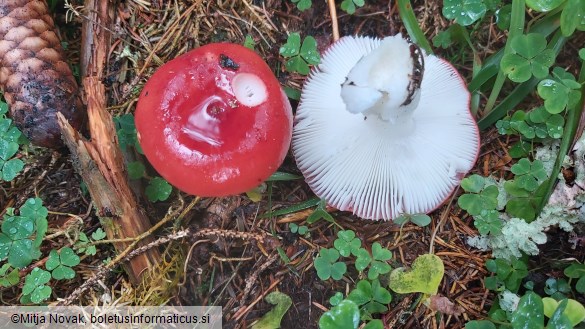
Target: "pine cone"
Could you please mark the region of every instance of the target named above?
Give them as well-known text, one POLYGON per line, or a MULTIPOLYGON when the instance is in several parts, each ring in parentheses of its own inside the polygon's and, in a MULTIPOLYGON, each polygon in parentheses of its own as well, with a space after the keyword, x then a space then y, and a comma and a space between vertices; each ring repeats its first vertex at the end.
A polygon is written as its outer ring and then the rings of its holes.
POLYGON ((46 1, 12 0, 0 0, 0 84, 14 121, 32 143, 43 147, 60 148, 63 144, 60 130, 55 113, 61 112, 75 128, 79 129, 84 122, 86 114, 78 94, 78 87, 70 68, 64 58, 64 53, 52 19, 50 15, 46 1))

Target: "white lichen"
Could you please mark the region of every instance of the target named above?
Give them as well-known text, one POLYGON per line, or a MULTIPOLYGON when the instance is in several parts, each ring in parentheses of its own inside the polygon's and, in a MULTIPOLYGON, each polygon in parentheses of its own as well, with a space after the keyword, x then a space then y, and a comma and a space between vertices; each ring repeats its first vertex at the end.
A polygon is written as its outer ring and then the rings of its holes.
POLYGON ((499 304, 501 309, 507 312, 512 312, 516 310, 517 309, 520 298, 519 296, 507 290, 505 290, 499 294, 499 304))
MULTIPOLYGON (((573 163, 576 179, 573 184, 568 184, 561 178, 547 203, 536 220, 530 223, 518 218, 508 219, 505 213, 500 213, 500 218, 503 222, 501 234, 471 237, 466 241, 469 245, 485 251, 491 249, 495 258, 511 259, 521 257, 523 253, 536 256, 539 252, 538 245, 546 243, 547 239, 545 232, 552 226, 556 226, 568 232, 573 230, 573 224, 580 221, 585 223, 585 135, 579 139, 574 148, 572 155, 572 161, 565 161, 565 163, 573 163)), ((536 150, 536 159, 542 160, 546 171, 550 176, 558 151, 558 143, 552 143, 536 150)), ((503 193, 503 180, 497 181, 493 178, 485 180, 491 185, 496 185, 500 191, 500 197, 503 193)), ((502 200, 498 199, 498 210, 504 209, 501 205, 502 200)), ((504 204, 508 201, 505 195, 504 204)))

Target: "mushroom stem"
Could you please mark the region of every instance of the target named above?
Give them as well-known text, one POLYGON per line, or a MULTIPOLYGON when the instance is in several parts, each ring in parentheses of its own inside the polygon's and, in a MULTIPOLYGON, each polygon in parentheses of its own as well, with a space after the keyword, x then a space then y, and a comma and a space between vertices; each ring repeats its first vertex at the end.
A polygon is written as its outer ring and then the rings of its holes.
POLYGON ((352 113, 362 113, 366 119, 373 114, 382 121, 391 122, 403 121, 399 118, 408 117, 417 108, 420 97, 420 89, 424 68, 424 61, 422 51, 417 46, 398 36, 384 38, 379 47, 363 57, 359 61, 350 71, 341 87, 341 96, 346 106, 346 110, 352 113))

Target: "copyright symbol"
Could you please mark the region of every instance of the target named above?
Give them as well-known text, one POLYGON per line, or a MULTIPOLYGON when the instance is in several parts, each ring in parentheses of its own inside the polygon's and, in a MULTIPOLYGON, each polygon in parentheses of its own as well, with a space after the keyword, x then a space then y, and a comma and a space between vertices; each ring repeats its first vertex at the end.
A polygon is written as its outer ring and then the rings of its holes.
POLYGON ((19 315, 17 314, 12 314, 11 318, 11 322, 15 324, 19 323, 19 315))

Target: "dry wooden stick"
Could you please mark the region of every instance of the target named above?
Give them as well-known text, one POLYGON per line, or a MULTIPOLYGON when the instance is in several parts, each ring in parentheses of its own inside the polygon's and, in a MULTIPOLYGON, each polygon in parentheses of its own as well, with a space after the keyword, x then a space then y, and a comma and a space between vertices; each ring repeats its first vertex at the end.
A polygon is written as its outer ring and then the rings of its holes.
POLYGON ((335 1, 333 0, 328 0, 329 11, 330 11, 332 25, 333 41, 337 41, 340 37, 338 24, 338 20, 335 1))
MULTIPOLYGON (((120 150, 115 129, 111 115, 106 110, 106 92, 102 81, 106 73, 106 66, 111 40, 111 27, 114 10, 111 1, 85 0, 85 7, 88 11, 89 19, 84 21, 82 57, 81 67, 85 68, 85 75, 83 82, 86 98, 91 141, 86 140, 70 126, 63 116, 59 116, 59 121, 63 134, 63 139, 70 150, 77 170, 87 184, 95 208, 109 239, 117 239, 136 238, 150 229, 151 225, 146 215, 142 212, 134 195, 129 187, 122 154, 120 150)), ((134 284, 139 282, 141 273, 150 268, 154 268, 160 261, 160 253, 154 248, 132 259, 124 266, 134 284)), ((118 242, 113 245, 120 252, 127 248, 129 242, 118 242)), ((137 247, 152 242, 152 237, 146 237, 137 247)))

